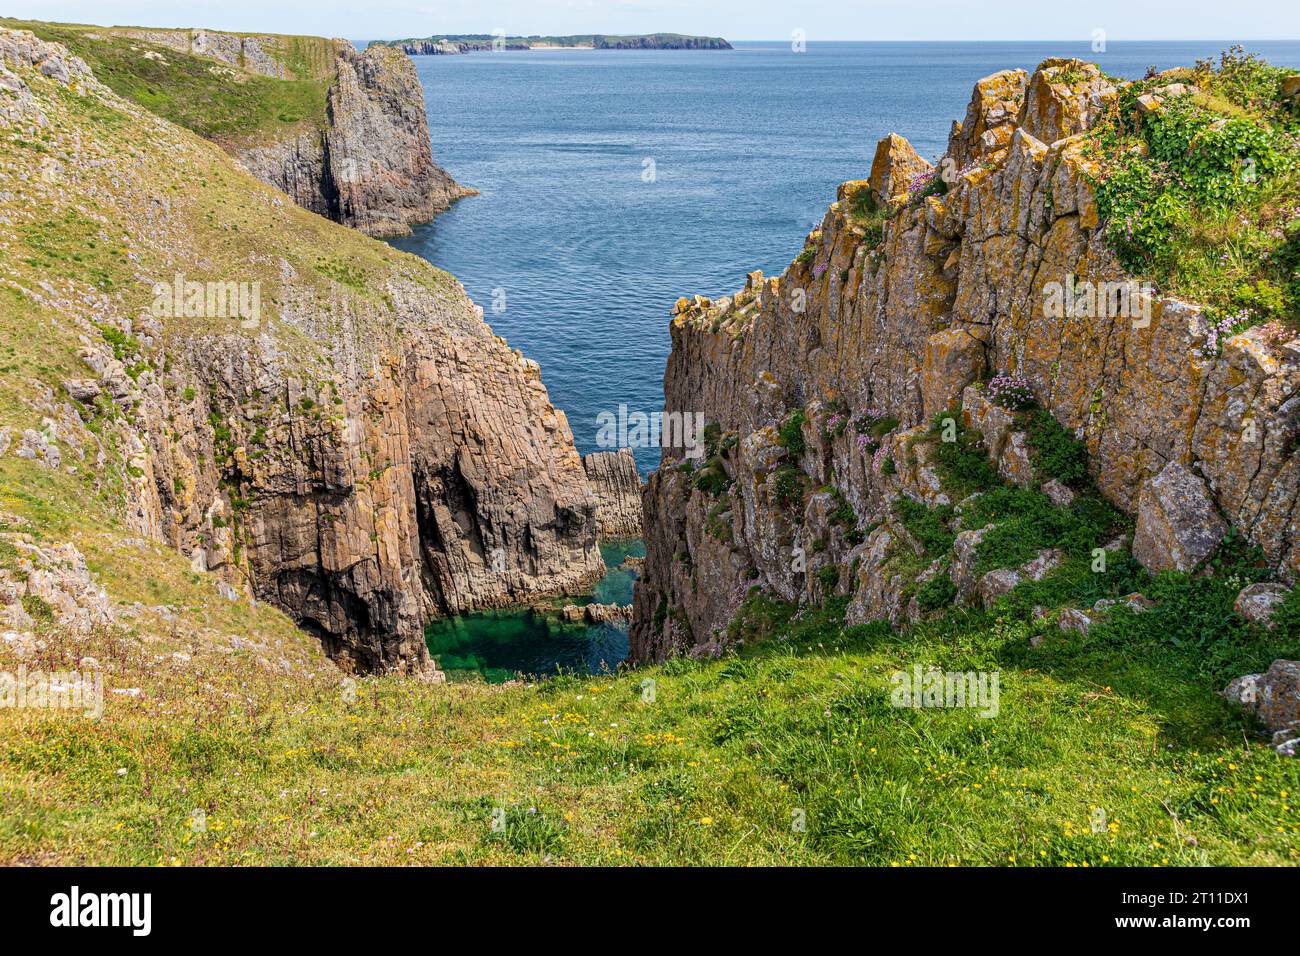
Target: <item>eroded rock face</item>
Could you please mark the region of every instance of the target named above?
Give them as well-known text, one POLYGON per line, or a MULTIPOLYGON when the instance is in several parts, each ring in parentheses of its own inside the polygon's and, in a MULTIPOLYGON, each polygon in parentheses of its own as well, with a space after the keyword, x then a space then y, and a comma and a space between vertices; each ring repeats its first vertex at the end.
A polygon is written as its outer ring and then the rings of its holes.
MULTIPOLYGON (((903 493, 929 504, 942 500, 920 450, 899 439, 960 402, 967 423, 981 432, 1002 475, 1021 485, 1034 481, 1024 436, 967 385, 982 375, 1015 375, 1025 379, 1040 404, 1086 445, 1093 479, 1112 502, 1133 514, 1144 486, 1171 463, 1202 478, 1211 508, 1194 505, 1198 529, 1159 548, 1153 533, 1139 550, 1154 562, 1202 560, 1222 518, 1255 540, 1284 579, 1300 573, 1300 455, 1300 343, 1276 344, 1255 328, 1226 341, 1217 355, 1206 349, 1209 325, 1197 305, 1165 297, 1136 298, 1126 314, 1052 309, 1051 289, 1081 282, 1123 282, 1127 278, 1103 238, 1082 135, 1116 93, 1095 68, 1053 59, 1034 74, 1008 70, 980 81, 939 165, 948 191, 908 200, 885 223, 881 240, 852 200, 862 183, 845 184, 803 253, 776 279, 752 272, 737 295, 717 301, 681 298, 670 327, 673 347, 665 377, 666 410, 696 412, 734 438, 726 536, 706 534, 715 502, 676 473, 681 458, 669 451, 644 492, 648 552, 631 631, 634 658, 648 660, 714 640, 735 590, 754 583, 787 600, 820 594, 812 580, 822 567, 858 565, 850 608, 857 617, 896 617, 903 602, 888 582, 909 546, 889 523, 892 500, 903 493), (824 436, 815 424, 803 430, 809 449, 797 458, 773 447, 775 427, 798 407, 814 421, 831 402, 852 418, 895 419, 898 425, 879 441, 850 429, 824 436), (808 491, 830 487, 852 508, 860 541, 820 522, 808 491), (774 500, 774 474, 795 468, 806 486, 797 502, 774 500), (812 541, 823 545, 799 571, 790 555, 812 541)), ((890 169, 906 166, 913 151, 889 136, 878 149, 871 186, 897 197, 890 169)))
MULTIPOLYGON (((14 405, 25 417, 22 429, 0 429, 0 453, 24 458, 23 467, 102 476, 132 533, 169 544, 190 558, 193 572, 217 576, 232 601, 253 597, 272 603, 313 634, 344 669, 413 671, 432 677, 422 631, 427 618, 581 589, 604 572, 596 538, 596 503, 565 416, 551 405, 537 366, 497 338, 455 279, 416 259, 309 215, 239 169, 221 149, 117 96, 60 46, 0 28, 0 69, 23 84, 18 96, 0 89, 0 132, 12 126, 4 107, 17 103, 22 122, 48 128, 48 150, 67 164, 58 178, 7 176, 0 215, 19 217, 93 208, 137 270, 138 288, 106 290, 76 279, 32 277, 0 259, 0 271, 25 314, 52 317, 48 334, 78 367, 74 376, 29 384, 14 405), (239 232, 217 236, 234 269, 266 286, 259 316, 183 315, 149 304, 155 281, 200 268, 218 229, 194 210, 210 197, 195 186, 219 178, 247 216, 239 232), (129 155, 116 140, 87 136, 66 104, 89 98, 134 147, 129 155), (342 263, 322 272, 325 252, 342 263)), ((4 585, 5 609, 37 597, 75 621, 96 613, 93 589, 78 555, 42 551, 34 550, 24 593, 4 585)))
MULTIPOLYGON (((145 513, 158 516, 148 529, 196 558, 205 570, 241 579, 245 566, 252 591, 282 608, 323 642, 331 656, 367 671, 424 663, 423 623, 431 616, 466 612, 587 586, 604 570, 596 543, 596 506, 564 415, 550 405, 536 365, 522 359, 491 334, 466 299, 438 300, 420 288, 395 286, 390 290, 398 311, 391 321, 408 324, 411 334, 356 355, 345 349, 329 377, 306 378, 269 338, 172 339, 170 362, 179 381, 192 382, 195 398, 169 410, 175 435, 161 426, 148 435, 149 471, 157 501, 145 513)), ((364 326, 378 317, 341 317, 364 326)))
POLYGON ((621 449, 616 452, 597 452, 583 456, 583 466, 597 502, 597 525, 601 536, 621 537, 639 537, 642 533, 642 512, 641 505, 642 483, 635 459, 630 449, 621 449))
POLYGON ((433 162, 423 93, 413 65, 406 55, 390 47, 374 46, 359 54, 347 41, 336 41, 336 76, 328 95, 328 124, 324 130, 310 130, 282 142, 238 145, 233 151, 256 176, 284 191, 302 207, 375 236, 407 235, 412 224, 431 220, 457 199, 475 192, 462 186, 433 162))

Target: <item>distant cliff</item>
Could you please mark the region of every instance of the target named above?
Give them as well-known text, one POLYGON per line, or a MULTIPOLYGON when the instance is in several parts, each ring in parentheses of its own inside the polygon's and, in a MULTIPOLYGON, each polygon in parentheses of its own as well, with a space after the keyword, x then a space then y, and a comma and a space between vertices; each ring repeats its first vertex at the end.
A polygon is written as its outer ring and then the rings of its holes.
POLYGON ((83 58, 114 91, 218 143, 240 159, 259 178, 283 190, 302 207, 375 236, 408 234, 412 224, 427 221, 473 190, 459 184, 433 161, 422 89, 410 60, 397 51, 379 46, 359 54, 348 41, 268 35, 239 35, 199 29, 97 28, 3 21, 64 45, 83 58))
POLYGON ((495 37, 491 35, 448 35, 390 41, 374 41, 371 46, 383 45, 398 48, 410 55, 452 55, 501 49, 508 50, 554 49, 559 48, 613 50, 637 49, 690 50, 731 50, 731 44, 723 38, 694 36, 666 33, 645 35, 614 36, 610 35, 532 36, 495 37))
POLYGON ((410 60, 398 51, 380 46, 358 54, 350 44, 339 40, 336 78, 329 90, 325 127, 303 132, 292 138, 264 145, 243 145, 233 150, 255 175, 288 193, 299 205, 375 236, 407 235, 411 225, 431 220, 457 199, 476 192, 459 184, 433 161, 422 89, 410 60))

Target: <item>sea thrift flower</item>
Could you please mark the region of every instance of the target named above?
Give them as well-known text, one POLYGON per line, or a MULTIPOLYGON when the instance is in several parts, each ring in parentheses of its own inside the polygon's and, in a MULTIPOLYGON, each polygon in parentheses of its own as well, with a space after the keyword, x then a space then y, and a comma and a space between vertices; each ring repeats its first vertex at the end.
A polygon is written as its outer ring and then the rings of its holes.
POLYGON ((1023 410, 1031 406, 1034 401, 1033 391, 1027 379, 1012 375, 995 376, 986 386, 986 394, 995 404, 1013 411, 1023 410))

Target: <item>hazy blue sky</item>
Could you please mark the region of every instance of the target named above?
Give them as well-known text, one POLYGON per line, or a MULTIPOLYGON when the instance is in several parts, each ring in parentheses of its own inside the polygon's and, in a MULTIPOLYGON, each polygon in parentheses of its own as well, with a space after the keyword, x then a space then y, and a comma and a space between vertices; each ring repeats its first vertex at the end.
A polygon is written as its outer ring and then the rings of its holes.
POLYGON ((354 39, 392 38, 447 33, 488 33, 500 28, 511 34, 634 33, 665 31, 723 36, 732 40, 787 39, 795 29, 805 30, 808 40, 966 39, 1087 39, 1100 27, 1109 39, 1194 39, 1243 40, 1300 38, 1300 1, 1284 0, 1090 0, 1081 3, 1056 0, 771 0, 401 0, 32 0, 6 0, 0 7, 5 15, 68 22, 169 26, 203 26, 221 29, 339 36, 354 39))

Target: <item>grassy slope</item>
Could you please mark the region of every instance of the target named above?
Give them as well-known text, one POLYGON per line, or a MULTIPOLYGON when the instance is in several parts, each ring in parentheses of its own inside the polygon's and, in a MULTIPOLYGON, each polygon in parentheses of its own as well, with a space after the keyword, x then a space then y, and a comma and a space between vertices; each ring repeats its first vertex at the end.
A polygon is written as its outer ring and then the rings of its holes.
POLYGON ((279 48, 271 51, 294 77, 280 80, 258 75, 207 57, 191 55, 95 27, 0 19, 4 27, 30 30, 43 40, 60 43, 87 62, 100 80, 118 93, 168 120, 228 145, 258 140, 280 140, 308 129, 323 128, 326 118, 326 94, 335 74, 335 59, 332 41, 313 37, 278 37, 279 48), (160 55, 161 60, 143 56, 146 51, 160 55))
MULTIPOLYGON (((117 451, 97 474, 53 472, 8 454, 0 458, 0 504, 41 541, 74 541, 119 604, 172 605, 174 617, 148 610, 79 647, 46 626, 48 666, 93 654, 106 666, 108 687, 143 689, 139 699, 111 695, 98 723, 63 713, 0 710, 0 862, 129 863, 411 862, 1029 864, 1295 863, 1300 855, 1300 762, 1278 759, 1214 693, 1228 678, 1298 652, 1295 630, 1269 638, 1240 626, 1209 628, 1211 620, 1227 621, 1232 583, 1165 582, 1165 610, 1068 638, 1053 632, 1032 651, 1023 607, 1010 606, 998 616, 958 613, 897 636, 878 626, 844 630, 838 605, 801 616, 755 596, 736 628, 752 649, 717 662, 678 662, 610 678, 560 679, 538 687, 424 686, 392 678, 364 679, 352 695, 312 642, 273 609, 226 601, 177 554, 134 542, 121 521, 117 451), (962 711, 898 710, 888 704, 888 674, 916 663, 1001 671, 1001 714, 987 721, 962 711), (207 814, 207 833, 194 834, 189 822, 196 808, 207 814), (1106 813, 1106 834, 1089 829, 1096 807, 1106 813), (490 828, 497 807, 506 812, 503 834, 490 828), (791 827, 796 809, 806 812, 806 832, 791 827)), ((180 134, 160 136, 141 121, 34 81, 54 120, 39 143, 0 135, 0 186, 12 224, 1 236, 3 279, 109 289, 129 312, 147 300, 125 251, 146 271, 256 269, 282 255, 330 295, 335 275, 368 288, 389 269, 411 270, 435 284, 446 280, 429 266, 294 208, 232 168, 222 152, 180 134), (68 161, 75 135, 82 159, 139 157, 138 172, 113 183, 114 167, 80 167, 77 181, 37 200, 23 174, 48 156, 68 161), (170 231, 146 219, 151 195, 167 198, 178 218, 170 231)), ((38 388, 83 373, 68 318, 8 290, 0 307, 0 425, 39 426, 38 388)), ((1069 580, 1050 582, 1058 604, 1072 599, 1069 580)), ((0 670, 18 663, 0 646, 0 670)))
MULTIPOLYGON (((198 685, 172 680, 146 705, 112 708, 98 725, 43 715, 9 716, 0 752, 6 811, 0 819, 0 859, 111 863, 402 863, 527 862, 590 863, 1151 864, 1294 864, 1300 842, 1295 806, 1300 766, 1251 741, 1246 725, 1212 694, 1215 681, 1199 674, 1194 654, 1159 643, 1057 637, 1030 654, 1024 628, 976 615, 953 617, 900 638, 877 626, 844 631, 833 608, 784 625, 788 611, 756 602, 748 612, 783 636, 749 655, 710 663, 679 662, 613 678, 553 680, 539 687, 464 685, 428 688, 387 678, 363 681, 352 704, 328 681, 248 681, 249 660, 226 659, 198 685), (1002 671, 1001 714, 987 721, 962 711, 894 709, 889 703, 888 673, 918 662, 1002 671), (206 812, 209 830, 196 836, 188 823, 195 808, 206 812), (505 832, 494 833, 490 822, 495 807, 504 810, 505 832), (1097 807, 1105 811, 1106 833, 1092 833, 1097 807), (806 833, 792 827, 796 810, 805 811, 806 833), (654 702, 644 701, 645 680, 655 681, 654 702)), ((1263 648, 1249 648, 1242 657, 1266 658, 1263 648)))

